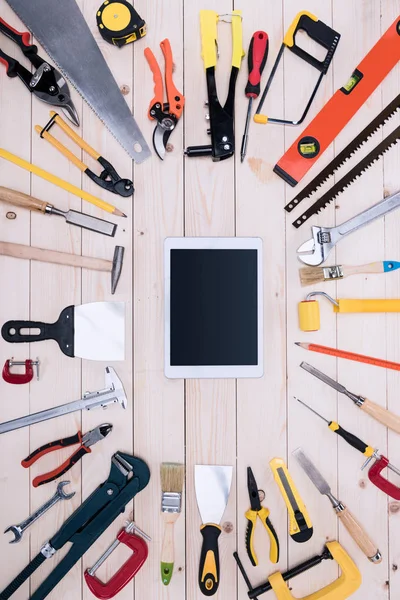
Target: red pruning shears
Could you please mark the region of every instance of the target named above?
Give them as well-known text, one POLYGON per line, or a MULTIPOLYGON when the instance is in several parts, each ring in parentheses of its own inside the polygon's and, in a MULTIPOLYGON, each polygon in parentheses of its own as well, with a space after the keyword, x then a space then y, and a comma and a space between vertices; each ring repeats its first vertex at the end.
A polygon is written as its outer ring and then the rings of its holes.
POLYGON ((63 463, 58 467, 52 471, 34 478, 33 485, 35 487, 48 483, 58 478, 64 474, 86 454, 91 453, 90 446, 105 438, 114 428, 110 423, 105 423, 83 435, 79 431, 73 436, 50 442, 32 452, 32 453, 20 463, 24 468, 28 468, 43 456, 48 453, 77 444, 80 444, 79 448, 63 463))
POLYGON ((147 61, 153 74, 154 88, 154 97, 150 103, 148 114, 149 120, 157 120, 157 124, 153 134, 153 144, 155 151, 161 160, 164 159, 167 143, 172 132, 175 128, 182 113, 185 102, 184 96, 178 91, 173 82, 173 57, 170 43, 168 39, 164 39, 160 44, 165 60, 165 82, 167 97, 167 102, 163 103, 163 81, 161 71, 158 63, 152 51, 148 47, 144 50, 144 54, 147 61))

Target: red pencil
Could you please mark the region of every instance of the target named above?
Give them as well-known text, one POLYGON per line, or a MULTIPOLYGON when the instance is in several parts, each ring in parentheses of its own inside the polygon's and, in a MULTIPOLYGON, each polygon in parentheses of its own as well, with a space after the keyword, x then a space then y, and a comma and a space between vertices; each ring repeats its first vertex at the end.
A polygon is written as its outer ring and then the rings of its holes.
POLYGON ((306 350, 333 356, 350 360, 399 371, 400 371, 400 363, 398 363, 381 359, 350 352, 328 347, 316 344, 308 343, 295 342, 295 344, 306 350))

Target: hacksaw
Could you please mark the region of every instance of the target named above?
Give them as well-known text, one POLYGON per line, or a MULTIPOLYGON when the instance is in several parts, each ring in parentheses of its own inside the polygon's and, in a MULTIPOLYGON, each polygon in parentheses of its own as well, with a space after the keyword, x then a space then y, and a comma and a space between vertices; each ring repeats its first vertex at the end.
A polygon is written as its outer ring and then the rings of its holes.
POLYGON ((398 16, 389 28, 355 69, 347 83, 337 91, 276 164, 273 171, 292 186, 296 186, 359 109, 394 67, 400 59, 400 16, 398 16))
POLYGON ((73 85, 112 134, 123 147, 132 159, 139 163, 150 157, 151 152, 95 40, 75 0, 64 0, 55 2, 51 0, 6 0, 11 7, 32 33, 49 55, 62 73, 73 85))

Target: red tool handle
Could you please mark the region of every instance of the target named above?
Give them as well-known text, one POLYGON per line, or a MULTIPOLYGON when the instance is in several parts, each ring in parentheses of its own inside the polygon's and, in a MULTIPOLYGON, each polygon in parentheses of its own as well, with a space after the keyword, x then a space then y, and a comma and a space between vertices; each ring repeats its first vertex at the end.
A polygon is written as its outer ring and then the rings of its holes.
POLYGON ((51 482, 60 477, 69 470, 87 453, 91 453, 91 449, 85 446, 80 446, 67 460, 55 469, 45 474, 38 476, 34 478, 32 484, 35 488, 41 485, 51 482))
POLYGON ((127 585, 140 569, 146 560, 148 555, 148 547, 144 539, 131 533, 127 533, 124 528, 118 534, 117 539, 133 551, 132 555, 107 583, 103 583, 93 575, 90 575, 87 570, 84 575, 85 580, 91 592, 98 598, 102 600, 107 600, 113 597, 121 591, 125 585, 127 585))
POLYGON ((391 497, 399 501, 400 499, 400 488, 396 486, 385 478, 381 476, 381 472, 388 466, 389 460, 385 457, 381 455, 381 458, 374 463, 369 470, 368 477, 372 483, 380 489, 385 493, 391 497))
POLYGON ((260 85, 261 75, 265 66, 268 54, 269 46, 269 42, 267 33, 263 31, 258 31, 253 34, 249 47, 248 56, 248 66, 249 74, 247 84, 245 89, 245 93, 248 98, 257 98, 260 93, 260 85))
POLYGON ((184 96, 178 91, 173 82, 173 59, 171 46, 168 39, 164 39, 160 44, 165 60, 165 78, 167 97, 169 108, 169 112, 174 115, 179 119, 182 113, 185 101, 184 96))
MULTIPOLYGON (((15 384, 22 384, 29 383, 33 378, 33 373, 32 360, 28 358, 25 362, 25 373, 20 374, 18 373, 11 373, 10 370, 9 360, 6 361, 3 367, 2 374, 3 379, 8 383, 15 384)), ((3 62, 2 57, 2 53, 0 49, 0 62, 3 62)))
POLYGON ((20 32, 9 25, 5 20, 0 17, 0 31, 12 40, 20 47, 23 52, 27 48, 36 47, 30 44, 30 32, 20 32))
POLYGON ((148 115, 149 119, 154 120, 155 117, 150 113, 151 109, 156 103, 160 104, 161 110, 163 105, 163 83, 161 71, 157 61, 151 49, 147 47, 144 51, 144 55, 153 74, 154 90, 154 96, 150 103, 148 111, 148 115))
POLYGON ((46 454, 53 451, 76 444, 81 444, 82 440, 82 434, 79 430, 75 435, 65 438, 53 441, 46 444, 40 447, 35 450, 27 457, 21 461, 21 465, 25 468, 29 467, 33 464, 40 458, 46 454))

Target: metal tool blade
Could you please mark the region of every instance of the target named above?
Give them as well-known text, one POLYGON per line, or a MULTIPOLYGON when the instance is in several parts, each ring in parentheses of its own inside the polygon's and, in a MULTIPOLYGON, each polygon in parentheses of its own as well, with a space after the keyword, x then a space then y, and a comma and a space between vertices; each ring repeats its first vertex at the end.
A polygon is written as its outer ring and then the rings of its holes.
POLYGON ((46 212, 60 216, 63 216, 69 224, 75 225, 95 232, 114 237, 117 227, 117 225, 103 219, 97 218, 87 214, 72 210, 66 212, 49 205, 49 208, 46 208, 46 212))
POLYGON ((75 0, 65 0, 54 2, 54 0, 7 0, 8 3, 40 43, 63 74, 72 84, 131 157, 139 164, 152 154, 135 120, 75 0))
POLYGON ((308 363, 303 361, 299 366, 322 381, 339 392, 347 395, 347 390, 344 386, 337 382, 308 363))
POLYGON ((195 465, 195 486, 197 502, 201 518, 203 524, 219 524, 224 513, 228 500, 231 486, 233 470, 233 466, 223 466, 195 465))
POLYGON ((158 156, 162 160, 164 160, 166 150, 166 146, 169 138, 173 130, 167 130, 158 124, 155 128, 153 134, 153 146, 158 156))
POLYGON ((75 356, 92 360, 124 360, 125 353, 124 349, 125 345, 125 302, 94 302, 81 305, 74 308, 74 352, 75 356))
POLYGON ((278 468, 277 471, 276 471, 281 481, 293 511, 295 512, 300 510, 294 495, 291 487, 284 471, 282 468, 278 468))
POLYGON ((309 478, 318 490, 322 495, 331 495, 331 488, 327 482, 311 461, 305 454, 301 448, 298 448, 292 452, 295 457, 309 478))

